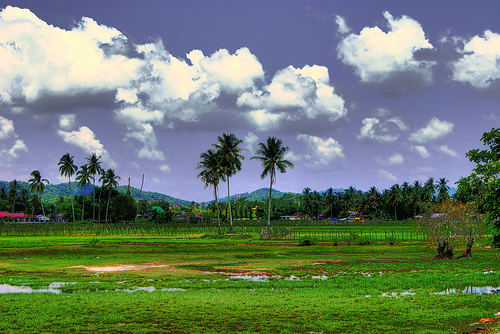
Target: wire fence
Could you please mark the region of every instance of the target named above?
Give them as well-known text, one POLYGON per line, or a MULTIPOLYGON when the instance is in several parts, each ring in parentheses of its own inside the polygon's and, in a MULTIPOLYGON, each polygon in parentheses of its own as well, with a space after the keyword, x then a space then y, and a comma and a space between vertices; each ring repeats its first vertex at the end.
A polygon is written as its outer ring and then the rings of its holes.
MULTIPOLYGON (((38 223, 34 224, 24 223, 0 224, 0 237, 9 236, 136 236, 192 236, 215 235, 219 234, 218 226, 209 225, 203 226, 180 224, 146 224, 142 225, 130 224, 90 224, 38 223)), ((308 228, 279 227, 268 229, 261 226, 233 226, 232 230, 230 226, 224 225, 221 229, 221 234, 228 235, 259 234, 261 239, 283 239, 298 240, 308 238, 322 240, 340 240, 358 238, 376 240, 388 240, 388 239, 413 241, 424 240, 428 238, 427 234, 410 226, 403 228, 390 228, 362 226, 352 227, 353 226, 323 227, 312 226, 308 228)))

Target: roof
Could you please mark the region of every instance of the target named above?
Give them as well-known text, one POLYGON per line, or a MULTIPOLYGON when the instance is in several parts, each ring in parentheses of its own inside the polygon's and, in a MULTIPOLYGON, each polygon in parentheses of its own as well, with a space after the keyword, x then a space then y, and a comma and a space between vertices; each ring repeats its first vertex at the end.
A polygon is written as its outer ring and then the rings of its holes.
POLYGON ((154 211, 157 211, 155 212, 162 214, 160 213, 165 213, 165 211, 159 206, 153 206, 150 208, 154 211))
POLYGON ((16 213, 0 212, 0 217, 4 217, 21 218, 25 218, 28 216, 23 213, 16 213))

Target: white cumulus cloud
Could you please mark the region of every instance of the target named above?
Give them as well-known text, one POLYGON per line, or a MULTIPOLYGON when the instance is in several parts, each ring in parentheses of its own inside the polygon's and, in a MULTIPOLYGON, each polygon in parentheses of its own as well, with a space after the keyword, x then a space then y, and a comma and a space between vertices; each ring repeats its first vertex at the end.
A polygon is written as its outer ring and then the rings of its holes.
POLYGON ((299 134, 297 137, 297 140, 304 141, 312 152, 312 156, 310 155, 305 158, 310 160, 311 165, 326 165, 333 160, 337 158, 344 158, 343 148, 335 139, 331 138, 323 138, 315 136, 303 134, 299 134))
POLYGON ((500 78, 500 47, 500 35, 488 30, 481 36, 474 36, 469 40, 465 40, 461 38, 454 38, 455 41, 464 43, 463 48, 459 48, 458 52, 462 54, 461 58, 451 63, 453 74, 453 79, 460 82, 468 83, 477 88, 485 88, 491 85, 492 82, 500 78))
POLYGON ((449 134, 453 131, 454 124, 450 122, 446 121, 442 121, 435 117, 428 122, 427 126, 418 130, 410 135, 409 140, 419 143, 426 143, 440 138, 449 134))
POLYGON ((71 145, 78 147, 88 154, 90 155, 94 153, 98 156, 102 156, 103 160, 110 164, 110 166, 114 168, 118 165, 110 157, 108 151, 104 147, 104 146, 95 136, 94 132, 89 128, 85 126, 81 126, 78 131, 65 131, 61 129, 57 130, 58 135, 63 139, 63 141, 71 145))
POLYGON ((381 120, 377 118, 367 118, 363 119, 361 129, 360 127, 360 132, 357 137, 359 139, 366 139, 375 140, 383 143, 387 143, 396 141, 399 137, 398 132, 408 130, 408 128, 404 122, 398 117, 394 117, 387 120, 381 120))
POLYGON ((388 33, 377 27, 364 27, 358 35, 353 33, 345 37, 337 46, 338 57, 346 64, 354 67, 356 73, 363 82, 380 82, 399 72, 409 72, 418 73, 425 81, 432 81, 432 70, 433 62, 416 60, 413 56, 415 52, 422 49, 433 49, 432 44, 426 39, 424 31, 418 22, 407 16, 396 19, 388 12, 384 12, 384 16, 388 23, 388 33))
POLYGON ((457 152, 451 149, 446 145, 443 145, 439 147, 439 150, 444 153, 453 157, 458 157, 458 156, 457 152))
POLYGON ((398 179, 396 176, 389 172, 383 169, 379 169, 377 172, 377 174, 378 178, 383 180, 386 181, 394 182, 398 180, 398 179))
POLYGON ((416 151, 422 158, 426 158, 430 157, 430 154, 425 146, 417 145, 413 146, 412 145, 412 149, 416 151))
POLYGON ((328 68, 316 65, 310 66, 307 65, 302 68, 297 69, 291 66, 277 72, 269 85, 264 86, 262 90, 255 89, 251 92, 242 93, 239 97, 237 103, 241 107, 245 106, 257 110, 262 110, 278 112, 279 111, 286 112, 286 119, 291 120, 304 119, 302 118, 314 119, 320 116, 326 116, 328 120, 333 122, 346 115, 347 112, 344 105, 344 100, 339 95, 335 94, 334 87, 329 84, 328 68))

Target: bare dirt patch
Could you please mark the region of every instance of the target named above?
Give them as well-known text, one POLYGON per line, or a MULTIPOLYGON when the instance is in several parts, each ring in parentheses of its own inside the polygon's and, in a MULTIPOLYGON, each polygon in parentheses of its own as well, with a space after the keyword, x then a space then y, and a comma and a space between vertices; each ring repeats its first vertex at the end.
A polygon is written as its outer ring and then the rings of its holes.
POLYGON ((150 264, 142 265, 134 265, 120 264, 109 266, 88 266, 82 265, 76 266, 72 266, 69 268, 83 268, 89 271, 98 272, 118 272, 123 271, 144 270, 154 268, 173 268, 169 265, 150 264))

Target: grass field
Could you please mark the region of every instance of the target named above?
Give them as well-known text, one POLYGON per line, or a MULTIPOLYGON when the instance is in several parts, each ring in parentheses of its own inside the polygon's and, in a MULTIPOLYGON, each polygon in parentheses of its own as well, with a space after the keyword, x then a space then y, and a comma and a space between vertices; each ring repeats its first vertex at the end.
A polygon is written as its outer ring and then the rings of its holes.
POLYGON ((381 231, 393 228, 400 232, 385 239, 365 234, 360 243, 359 226, 334 226, 346 233, 335 236, 325 233, 332 226, 291 227, 315 232, 312 246, 297 246, 301 241, 290 238, 275 240, 260 240, 258 228, 236 229, 236 235, 197 234, 187 230, 169 235, 99 235, 1 235, 0 240, 0 315, 0 332, 7 333, 96 333, 256 333, 461 333, 483 328, 494 331, 500 318, 494 315, 500 311, 500 294, 489 293, 490 289, 500 288, 500 252, 487 246, 487 241, 475 243, 472 259, 434 260, 435 246, 417 238, 409 239, 403 231, 410 229, 410 225, 364 226, 363 230, 381 231))

